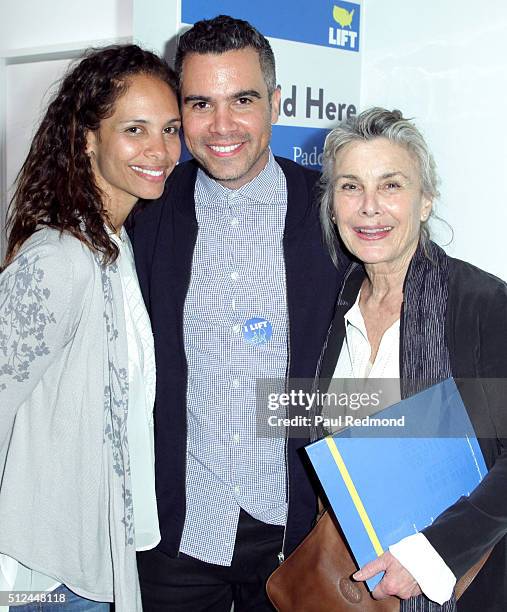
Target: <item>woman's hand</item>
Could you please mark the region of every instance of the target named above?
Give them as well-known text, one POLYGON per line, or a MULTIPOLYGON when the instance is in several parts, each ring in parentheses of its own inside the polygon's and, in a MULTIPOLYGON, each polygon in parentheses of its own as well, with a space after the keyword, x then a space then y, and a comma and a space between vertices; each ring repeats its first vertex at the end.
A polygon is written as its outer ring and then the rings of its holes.
POLYGON ((384 576, 372 593, 373 598, 379 600, 383 599, 389 596, 396 596, 402 599, 407 599, 422 594, 418 584, 411 574, 404 567, 390 552, 386 552, 376 559, 366 564, 357 572, 353 576, 354 580, 364 581, 374 576, 380 572, 385 572, 384 576))

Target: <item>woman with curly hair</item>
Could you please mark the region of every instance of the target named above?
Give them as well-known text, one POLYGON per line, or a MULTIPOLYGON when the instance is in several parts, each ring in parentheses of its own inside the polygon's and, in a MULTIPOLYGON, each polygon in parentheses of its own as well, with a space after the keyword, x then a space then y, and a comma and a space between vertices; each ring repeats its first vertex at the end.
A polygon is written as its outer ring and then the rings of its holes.
POLYGON ((104 611, 113 600, 118 612, 141 610, 135 552, 154 547, 160 540, 154 486, 153 449, 153 412, 155 369, 151 329, 135 272, 131 245, 122 224, 139 198, 158 199, 180 155, 180 120, 174 74, 160 58, 131 44, 92 51, 67 74, 42 121, 20 173, 8 217, 9 242, 3 271, 0 275, 0 591, 8 591, 12 610, 38 610, 65 602, 60 609, 104 611), (41 592, 36 608, 27 603, 26 591, 41 592))

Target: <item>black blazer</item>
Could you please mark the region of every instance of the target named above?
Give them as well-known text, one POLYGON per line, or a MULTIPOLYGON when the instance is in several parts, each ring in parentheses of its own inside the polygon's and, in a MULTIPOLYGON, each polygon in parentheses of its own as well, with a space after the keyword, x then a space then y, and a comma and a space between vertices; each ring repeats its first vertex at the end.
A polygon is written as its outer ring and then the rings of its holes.
MULTIPOLYGON (((446 315, 446 339, 454 378, 465 380, 458 385, 471 420, 480 437, 479 441, 489 472, 481 484, 468 498, 463 497, 441 515, 423 533, 458 579, 494 544, 493 552, 476 579, 458 602, 458 612, 505 612, 507 608, 507 329, 507 285, 499 279, 461 260, 449 258, 449 292, 446 315), (492 379, 488 381, 474 382, 469 379, 492 379)), ((322 380, 332 378, 345 335, 344 315, 356 300, 364 275, 362 268, 358 267, 347 278, 342 294, 342 305, 337 307, 322 360, 320 376, 322 380)), ((400 345, 400 362, 404 358, 403 345, 400 345)))

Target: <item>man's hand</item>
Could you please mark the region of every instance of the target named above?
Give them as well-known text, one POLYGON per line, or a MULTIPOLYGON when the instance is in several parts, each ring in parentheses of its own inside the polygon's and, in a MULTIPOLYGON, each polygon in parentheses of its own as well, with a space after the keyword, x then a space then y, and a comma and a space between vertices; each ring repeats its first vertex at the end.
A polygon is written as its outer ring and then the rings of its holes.
POLYGON ((352 576, 355 580, 362 581, 366 580, 381 572, 385 572, 384 577, 376 587, 372 593, 373 598, 380 600, 390 596, 396 596, 402 599, 408 599, 414 596, 420 595, 421 591, 418 584, 413 577, 395 557, 390 552, 386 552, 376 559, 368 563, 352 576))

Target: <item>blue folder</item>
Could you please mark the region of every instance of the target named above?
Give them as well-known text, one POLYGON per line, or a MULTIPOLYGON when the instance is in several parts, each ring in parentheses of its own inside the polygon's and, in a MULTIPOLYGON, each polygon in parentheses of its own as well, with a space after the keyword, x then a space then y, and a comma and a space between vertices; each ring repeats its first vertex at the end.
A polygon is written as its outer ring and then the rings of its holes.
MULTIPOLYGON (((364 425, 350 427, 305 447, 359 567, 388 550, 389 546, 431 524, 437 516, 463 496, 469 495, 486 475, 487 469, 471 423, 454 380, 450 378, 375 414, 374 418, 404 420, 405 427, 378 428, 364 425), (417 426, 420 422, 423 438, 417 426)), ((378 574, 366 582, 372 591, 383 575, 378 574)))

